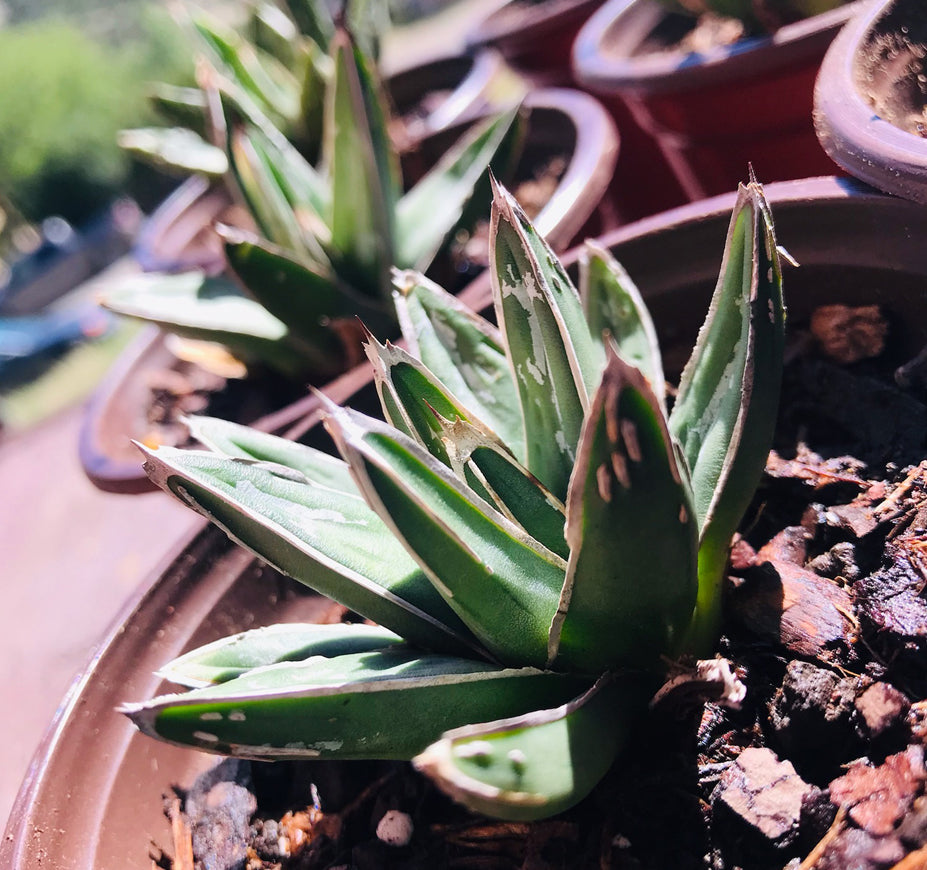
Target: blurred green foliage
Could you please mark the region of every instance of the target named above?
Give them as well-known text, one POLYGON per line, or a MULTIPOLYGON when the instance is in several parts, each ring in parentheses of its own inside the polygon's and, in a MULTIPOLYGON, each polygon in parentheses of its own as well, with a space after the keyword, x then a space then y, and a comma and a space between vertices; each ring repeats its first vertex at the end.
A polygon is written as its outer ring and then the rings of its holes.
POLYGON ((36 220, 57 213, 78 224, 120 193, 126 192, 130 177, 130 160, 116 144, 116 133, 121 128, 145 123, 151 117, 146 95, 149 80, 187 81, 192 75, 189 47, 162 7, 149 2, 129 2, 105 8, 91 0, 60 2, 47 18, 28 20, 41 4, 8 2, 8 26, 0 30, 0 170, 0 189, 27 219, 36 220))

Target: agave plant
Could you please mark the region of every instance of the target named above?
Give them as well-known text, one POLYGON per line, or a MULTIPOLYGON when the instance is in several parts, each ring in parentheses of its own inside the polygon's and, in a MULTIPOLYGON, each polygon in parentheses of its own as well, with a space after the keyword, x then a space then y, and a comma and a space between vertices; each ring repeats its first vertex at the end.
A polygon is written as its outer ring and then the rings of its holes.
POLYGON ((698 15, 708 12, 742 21, 749 32, 772 32, 786 24, 823 13, 844 4, 847 0, 661 0, 665 4, 676 10, 698 15))
POLYGON ((277 126, 255 94, 271 89, 255 85, 256 74, 241 62, 233 64, 229 47, 207 77, 213 130, 224 145, 215 169, 228 169, 229 179, 247 206, 260 234, 229 227, 221 229, 229 274, 142 275, 109 291, 102 301, 111 311, 154 322, 187 338, 218 342, 246 361, 263 360, 290 376, 330 375, 343 369, 357 343, 352 340, 356 315, 378 334, 395 333, 390 274, 392 266, 425 270, 457 226, 492 160, 503 173, 517 146, 521 128, 517 107, 477 124, 404 194, 397 157, 387 135, 388 110, 374 68, 343 27, 331 35, 320 162, 314 167, 277 126))
POLYGON ((378 623, 371 625, 279 626, 252 631, 190 652, 165 667, 164 677, 193 689, 124 708, 141 731, 171 742, 253 758, 407 758, 470 808, 501 818, 533 819, 556 813, 582 799, 607 771, 664 674, 667 658, 710 652, 719 629, 721 584, 730 540, 762 472, 777 406, 784 335, 780 266, 771 217, 760 186, 752 181, 740 190, 712 303, 668 417, 661 361, 649 315, 628 276, 605 250, 589 243, 580 264, 580 292, 507 192, 496 188, 491 221, 491 272, 497 329, 418 274, 397 274, 397 301, 408 350, 370 340, 368 347, 387 423, 329 404, 327 426, 343 459, 217 420, 196 419, 192 430, 212 451, 146 450, 151 478, 280 570, 378 623))
MULTIPOLYGON (((204 11, 185 6, 174 6, 175 16, 203 64, 240 88, 309 160, 317 158, 321 137, 324 91, 331 72, 329 49, 337 27, 328 3, 323 0, 286 0, 284 9, 266 0, 255 3, 241 33, 204 11)), ((194 172, 210 177, 221 177, 228 169, 224 148, 209 141, 209 75, 201 88, 154 85, 150 96, 154 105, 172 126, 124 130, 119 138, 123 148, 156 165, 183 174, 194 172)), ((349 26, 365 56, 376 59, 379 52, 379 38, 388 26, 388 5, 374 0, 356 0, 348 5, 349 26)))

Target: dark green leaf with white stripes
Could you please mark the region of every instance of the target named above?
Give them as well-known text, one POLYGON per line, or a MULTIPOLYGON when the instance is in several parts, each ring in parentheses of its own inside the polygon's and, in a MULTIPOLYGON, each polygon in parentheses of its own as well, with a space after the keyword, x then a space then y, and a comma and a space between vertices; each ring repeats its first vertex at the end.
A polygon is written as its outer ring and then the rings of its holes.
POLYGON ((689 623, 695 602, 698 529, 690 494, 677 464, 660 404, 643 375, 610 351, 607 367, 593 400, 580 443, 579 456, 568 493, 566 534, 570 556, 559 608, 551 627, 550 662, 558 667, 592 674, 621 667, 656 665, 661 654, 672 654, 689 623))
POLYGON ((399 646, 391 650, 283 663, 261 668, 225 683, 122 708, 144 733, 203 750, 263 759, 410 759, 447 730, 473 721, 498 719, 561 703, 585 688, 582 679, 528 668, 506 669, 476 660, 430 655, 399 646))
POLYGON ((198 687, 226 682, 257 668, 289 661, 304 661, 314 656, 330 657, 380 650, 403 641, 399 636, 381 627, 359 624, 284 623, 254 629, 223 638, 195 649, 177 658, 159 671, 159 675, 172 682, 189 687, 198 687))
POLYGON ((458 652, 468 648, 470 635, 432 587, 427 578, 387 528, 358 495, 308 484, 299 471, 198 452, 161 448, 155 452, 146 451, 146 469, 154 482, 209 518, 234 539, 284 573, 425 648, 458 652))
POLYGON ((332 407, 328 426, 342 454, 350 464, 366 499, 412 554, 452 608, 490 652, 502 662, 539 665, 546 661, 547 633, 564 577, 564 561, 538 544, 465 485, 450 470, 413 441, 391 427, 352 411, 332 407))
POLYGON ((411 354, 418 359, 468 408, 506 443, 520 459, 524 459, 524 433, 517 393, 499 330, 495 326, 463 304, 458 299, 418 273, 407 271, 394 274, 395 287, 394 300, 404 339, 411 354))

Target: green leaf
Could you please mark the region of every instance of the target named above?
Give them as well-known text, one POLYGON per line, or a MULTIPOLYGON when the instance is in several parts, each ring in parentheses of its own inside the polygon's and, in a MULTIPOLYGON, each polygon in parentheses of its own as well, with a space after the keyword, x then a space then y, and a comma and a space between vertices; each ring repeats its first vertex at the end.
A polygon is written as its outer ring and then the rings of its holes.
POLYGON ((564 518, 563 506, 540 482, 517 462, 503 441, 456 399, 434 375, 417 360, 400 348, 391 345, 383 346, 371 338, 367 346, 385 417, 389 423, 415 440, 438 460, 451 468, 464 483, 532 537, 563 558, 568 555, 563 534, 564 518))
POLYGON ((579 455, 568 493, 566 534, 570 556, 560 604, 550 632, 550 663, 569 670, 592 673, 628 666, 653 666, 661 656, 677 649, 691 618, 696 596, 696 561, 698 530, 690 493, 681 474, 659 402, 643 375, 611 351, 601 384, 594 397, 579 446, 579 455))
POLYGON ((323 154, 330 173, 332 192, 329 226, 331 231, 331 256, 339 273, 360 291, 376 298, 387 299, 390 291, 389 271, 393 264, 394 234, 393 217, 400 190, 399 169, 395 151, 388 138, 383 100, 372 72, 343 30, 338 30, 330 44, 335 64, 334 76, 327 93, 326 137, 323 154))
POLYGON ((499 330, 433 282, 418 273, 407 271, 394 273, 394 303, 407 347, 461 402, 492 429, 520 460, 524 461, 524 433, 517 393, 499 330))
POLYGON ((409 649, 395 649, 273 665, 258 669, 229 682, 122 708, 144 733, 201 750, 262 759, 410 759, 446 730, 478 718, 496 718, 520 714, 543 705, 560 703, 582 689, 583 682, 574 677, 525 668, 506 669, 473 660, 418 653, 409 649))
POLYGON ((118 145, 128 152, 145 160, 155 166, 180 171, 184 173, 197 173, 210 177, 220 177, 228 170, 228 160, 222 149, 208 143, 193 131, 182 127, 164 128, 151 127, 119 131, 118 145))
POLYGON ((375 382, 385 419, 388 423, 415 440, 446 466, 450 463, 441 438, 441 427, 435 412, 454 417, 467 414, 466 410, 461 406, 421 363, 402 349, 391 344, 382 345, 371 336, 365 346, 368 358, 373 366, 375 382))
POLYGON ((490 229, 490 268, 497 319, 504 333, 522 411, 526 441, 526 466, 559 498, 563 498, 576 456, 576 447, 588 399, 586 380, 588 371, 595 367, 596 383, 602 364, 602 354, 585 325, 580 300, 554 255, 544 245, 511 195, 496 183, 490 229))
POLYGON ((505 445, 495 434, 485 432, 462 419, 452 420, 440 417, 441 437, 449 458, 450 466, 460 478, 511 521, 517 523, 532 538, 564 559, 570 554, 564 536, 565 510, 563 504, 517 461, 505 445))
POLYGON ((695 348, 681 378, 678 396, 670 418, 670 429, 681 446, 691 472, 694 499, 701 530, 700 562, 699 621, 704 623, 700 648, 709 647, 720 618, 720 584, 730 541, 760 479, 768 454, 777 412, 784 347, 785 314, 782 294, 781 269, 770 210, 760 185, 754 181, 740 188, 729 228, 719 280, 695 348))
POLYGON ((291 71, 297 67, 302 47, 299 38, 299 34, 295 24, 277 5, 266 1, 257 3, 252 10, 249 23, 253 42, 255 46, 273 57, 291 71))
POLYGON ((472 810, 497 818, 518 821, 531 821, 552 816, 580 802, 601 780, 628 739, 631 728, 643 709, 645 696, 638 685, 625 681, 603 679, 582 696, 557 708, 538 711, 500 721, 465 726, 449 732, 413 760, 414 765, 453 798, 472 810))
POLYGON ((224 26, 210 16, 200 13, 192 16, 193 28, 207 54, 219 69, 229 75, 236 84, 262 107, 263 111, 271 113, 277 123, 296 117, 298 110, 298 83, 291 73, 273 57, 258 50, 232 30, 224 26))
POLYGON ((564 576, 564 561, 534 541, 461 482, 450 470, 401 432, 355 412, 331 406, 328 427, 342 455, 349 463, 365 498, 408 549, 453 610, 495 657, 502 662, 535 665, 546 662, 547 633, 564 576))
MULTIPOLYGON (((321 242, 327 242, 330 234, 323 218, 329 211, 331 192, 327 181, 302 155, 287 138, 257 106, 252 100, 236 89, 230 88, 222 91, 222 103, 228 125, 237 126, 246 131, 252 149, 259 155, 263 166, 276 182, 276 186, 286 199, 304 233, 318 237, 321 242)), ((314 255, 321 263, 327 258, 313 247, 314 255)))
POLYGON ((347 466, 341 459, 299 443, 246 426, 211 417, 195 416, 185 419, 191 436, 214 452, 230 457, 281 466, 297 472, 311 484, 359 497, 359 493, 347 466))
POLYGON ((465 207, 473 195, 478 181, 482 178, 499 150, 511 135, 517 132, 516 120, 519 112, 517 107, 489 119, 470 129, 398 203, 396 218, 396 246, 395 265, 402 268, 413 268, 424 271, 433 260, 445 239, 458 224, 465 207))
POLYGON ((206 128, 205 121, 207 103, 206 94, 199 88, 177 86, 165 83, 154 83, 149 86, 148 98, 160 116, 172 125, 187 128, 203 136, 206 128))
MULTIPOLYGON (((304 231, 299 215, 294 209, 288 197, 292 190, 286 190, 281 186, 279 172, 273 161, 273 154, 264 149, 265 142, 256 127, 242 123, 232 106, 223 98, 228 128, 228 153, 230 166, 251 213, 262 232, 271 242, 291 252, 294 256, 321 271, 327 270, 328 262, 322 246, 314 233, 304 231)), ((316 230, 321 225, 315 221, 316 230)))
POLYGON ((393 312, 376 306, 374 300, 359 296, 350 288, 342 286, 337 277, 326 271, 318 271, 298 261, 284 251, 245 232, 226 228, 221 231, 229 268, 258 302, 287 325, 294 339, 299 339, 307 360, 318 375, 332 375, 343 371, 355 348, 347 347, 338 322, 359 317, 373 328, 387 331, 394 323, 393 312))
POLYGON ((145 451, 145 468, 153 482, 210 519, 235 540, 284 573, 413 642, 427 648, 458 653, 478 646, 396 539, 356 492, 345 492, 309 484, 296 469, 237 460, 199 452, 161 448, 155 452, 145 451))
POLYGON ((287 9, 295 22, 301 33, 326 50, 335 32, 335 23, 328 3, 317 0, 284 0, 287 9))
POLYGON ((257 668, 288 661, 304 661, 314 656, 330 657, 380 650, 403 641, 398 635, 379 627, 360 624, 296 624, 270 625, 223 638, 193 650, 172 661, 158 672, 160 676, 174 683, 188 687, 198 687, 227 682, 257 668))
POLYGON ((654 326, 643 299, 631 278, 610 252, 593 241, 587 240, 580 256, 579 265, 579 277, 580 293, 590 331, 594 338, 601 339, 606 332, 614 341, 622 358, 644 374, 662 405, 665 399, 665 382, 660 351, 654 326))
POLYGON ((290 340, 285 325, 254 301, 245 296, 234 284, 223 278, 208 277, 198 271, 175 275, 149 274, 135 276, 108 290, 100 302, 108 309, 117 313, 155 323, 169 331, 187 338, 220 343, 244 360, 259 359, 293 377, 305 371, 305 362, 302 354, 290 340))

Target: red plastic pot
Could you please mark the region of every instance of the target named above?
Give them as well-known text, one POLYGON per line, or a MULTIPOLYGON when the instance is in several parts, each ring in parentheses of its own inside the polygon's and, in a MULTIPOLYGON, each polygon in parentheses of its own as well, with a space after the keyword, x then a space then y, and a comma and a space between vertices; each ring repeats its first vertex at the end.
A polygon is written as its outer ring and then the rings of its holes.
POLYGON ((602 0, 544 0, 537 2, 522 0, 505 0, 476 23, 467 35, 466 41, 470 51, 489 46, 500 52, 508 64, 539 86, 562 86, 572 83, 571 52, 573 41, 580 28, 594 11, 602 4, 602 0))
POLYGON ((669 11, 656 0, 610 0, 582 27, 574 47, 574 66, 580 84, 604 98, 619 102, 656 141, 688 198, 693 201, 730 190, 746 175, 748 163, 765 182, 807 177, 833 171, 833 164, 816 141, 812 121, 812 98, 815 79, 825 52, 838 31, 862 6, 861 0, 781 28, 772 36, 746 39, 696 55, 671 48, 693 21, 669 11))
POLYGON ((927 141, 917 129, 918 122, 927 127, 927 87, 923 80, 927 72, 927 8, 921 0, 877 0, 864 8, 840 33, 828 51, 820 71, 815 92, 815 126, 823 148, 846 172, 886 191, 927 205, 927 141))

